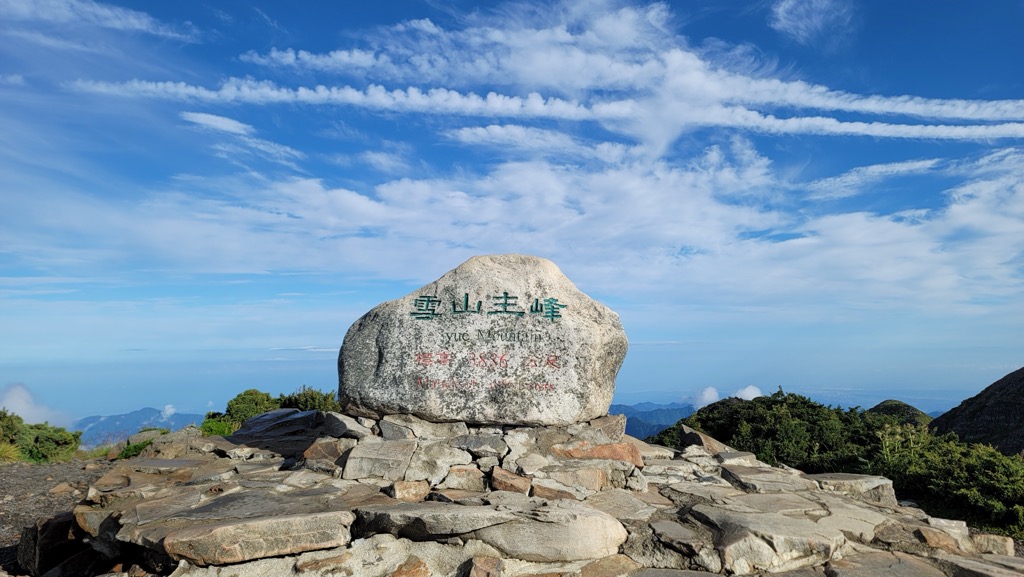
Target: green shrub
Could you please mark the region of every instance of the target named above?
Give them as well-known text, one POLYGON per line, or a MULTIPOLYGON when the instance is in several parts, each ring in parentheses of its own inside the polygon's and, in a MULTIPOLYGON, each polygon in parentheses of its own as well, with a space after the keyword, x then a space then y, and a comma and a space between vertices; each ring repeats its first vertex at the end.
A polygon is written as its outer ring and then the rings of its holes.
POLYGON ((147 440, 142 442, 128 445, 123 448, 118 455, 117 459, 127 459, 135 457, 142 453, 143 450, 152 444, 153 440, 147 440))
POLYGON ((209 412, 200 426, 202 433, 207 436, 217 435, 224 436, 233 434, 246 420, 269 411, 281 408, 293 408, 305 410, 339 411, 341 407, 335 391, 322 391, 303 386, 298 391, 288 394, 281 394, 275 399, 270 394, 254 389, 249 389, 237 395, 227 403, 225 412, 209 412))
POLYGON ((278 401, 280 408, 294 408, 302 410, 340 411, 341 407, 338 399, 336 390, 324 392, 303 385, 298 391, 287 395, 283 394, 279 396, 278 401))
POLYGON ((238 429, 240 424, 232 422, 219 413, 208 413, 206 418, 200 426, 203 436, 227 436, 232 434, 238 429), (219 415, 212 417, 210 415, 219 415))
POLYGON ((228 402, 225 414, 229 421, 240 424, 250 418, 272 410, 280 408, 279 402, 267 393, 254 389, 249 389, 239 394, 228 402))
POLYGON ((988 445, 962 443, 954 434, 935 435, 924 424, 908 424, 901 416, 862 411, 858 408, 844 410, 825 406, 798 395, 780 392, 752 400, 728 399, 706 406, 650 440, 678 448, 684 424, 708 434, 738 449, 755 453, 760 460, 773 464, 782 463, 810 472, 851 472, 884 476, 892 480, 898 497, 913 500, 932 515, 964 520, 976 527, 1024 539, 1024 457, 1003 455, 988 445))
POLYGON ((776 393, 746 401, 736 398, 730 398, 705 406, 689 417, 653 437, 654 442, 675 447, 680 446, 681 423, 706 433, 739 450, 755 453, 758 459, 773 465, 783 463, 810 473, 837 472, 857 472, 863 469, 877 440, 872 432, 877 423, 888 422, 892 418, 880 416, 865 417, 859 407, 847 410, 824 406, 800 395, 784 393, 781 389, 776 393))
POLYGON ((29 460, 35 462, 61 461, 70 459, 78 449, 82 432, 70 432, 60 427, 54 427, 44 423, 22 426, 17 445, 23 455, 29 460))
POLYGON ((936 435, 923 425, 890 425, 877 430, 880 449, 870 465, 871 472, 891 478, 900 497, 914 499, 926 510, 936 515, 962 519, 978 527, 1020 538, 1024 537, 1024 460, 1018 455, 1004 455, 988 445, 963 443, 952 433, 936 435))
POLYGON ((0 443, 5 443, 15 445, 18 443, 21 430, 24 425, 23 419, 17 415, 4 409, 0 409, 0 443))

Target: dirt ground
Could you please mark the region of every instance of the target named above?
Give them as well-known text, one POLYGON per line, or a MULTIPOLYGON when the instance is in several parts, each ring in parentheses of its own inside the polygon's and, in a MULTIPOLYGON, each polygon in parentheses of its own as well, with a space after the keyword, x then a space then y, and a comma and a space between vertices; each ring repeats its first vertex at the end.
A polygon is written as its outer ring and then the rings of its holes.
POLYGON ((55 515, 71 510, 85 495, 89 485, 111 468, 112 464, 104 460, 74 461, 63 463, 37 464, 20 463, 0 464, 0 568, 12 575, 24 575, 17 564, 17 547, 23 527, 34 524, 38 519, 47 519, 55 515))

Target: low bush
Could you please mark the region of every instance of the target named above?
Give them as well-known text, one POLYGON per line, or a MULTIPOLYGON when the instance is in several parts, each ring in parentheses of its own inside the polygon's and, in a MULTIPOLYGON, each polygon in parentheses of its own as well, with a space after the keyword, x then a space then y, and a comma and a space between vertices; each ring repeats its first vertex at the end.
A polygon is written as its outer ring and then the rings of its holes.
POLYGON ((46 423, 23 426, 19 434, 18 447, 23 455, 29 460, 35 462, 64 461, 69 460, 77 450, 80 444, 81 432, 70 432, 63 428, 50 426, 46 423))
POLYGON ((256 416, 269 411, 280 408, 280 403, 269 394, 255 389, 249 389, 239 394, 228 402, 225 415, 229 421, 240 424, 252 417, 256 416))
POLYGON ((222 413, 207 413, 206 418, 200 426, 200 430, 204 436, 224 436, 231 435, 239 428, 240 424, 232 422, 225 417, 222 413))
POLYGON ((313 410, 330 411, 339 412, 341 408, 337 395, 337 391, 329 391, 325 392, 307 387, 306 385, 302 385, 300 389, 294 393, 288 394, 283 394, 278 397, 278 403, 280 408, 295 408, 301 410, 313 410))
POLYGON ((24 424, 23 418, 5 409, 0 409, 0 443, 16 445, 20 437, 20 432, 24 424))
POLYGON ((249 388, 228 401, 225 412, 209 412, 199 427, 205 436, 219 435, 224 436, 232 434, 248 419, 263 413, 280 408, 292 408, 303 410, 340 411, 340 405, 336 391, 322 391, 302 385, 299 390, 289 394, 282 394, 275 398, 268 393, 249 388))

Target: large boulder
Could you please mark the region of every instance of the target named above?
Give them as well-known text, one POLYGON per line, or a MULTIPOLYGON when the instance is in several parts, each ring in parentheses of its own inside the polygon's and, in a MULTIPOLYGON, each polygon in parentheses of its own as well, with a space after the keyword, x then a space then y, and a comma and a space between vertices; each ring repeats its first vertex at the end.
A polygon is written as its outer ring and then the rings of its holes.
POLYGON ((627 341, 617 314, 580 291, 552 262, 535 256, 513 255, 476 256, 431 283, 399 299, 380 304, 355 322, 346 334, 339 356, 339 396, 347 412, 377 419, 389 414, 411 414, 430 421, 461 421, 473 424, 567 425, 606 415, 613 395, 615 378, 627 351, 627 341))

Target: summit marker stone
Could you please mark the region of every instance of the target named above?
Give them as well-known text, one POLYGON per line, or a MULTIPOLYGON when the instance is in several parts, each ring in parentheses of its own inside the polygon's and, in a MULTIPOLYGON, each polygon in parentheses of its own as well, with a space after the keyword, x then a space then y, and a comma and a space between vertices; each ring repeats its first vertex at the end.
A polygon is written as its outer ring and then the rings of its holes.
POLYGON ((562 425, 586 421, 606 415, 614 392, 614 381, 627 350, 627 339, 617 314, 580 291, 551 261, 533 256, 511 254, 473 257, 437 280, 401 298, 380 304, 355 322, 346 334, 339 356, 339 396, 346 412, 378 419, 389 414, 410 414, 433 422, 456 421, 478 424, 562 425))

